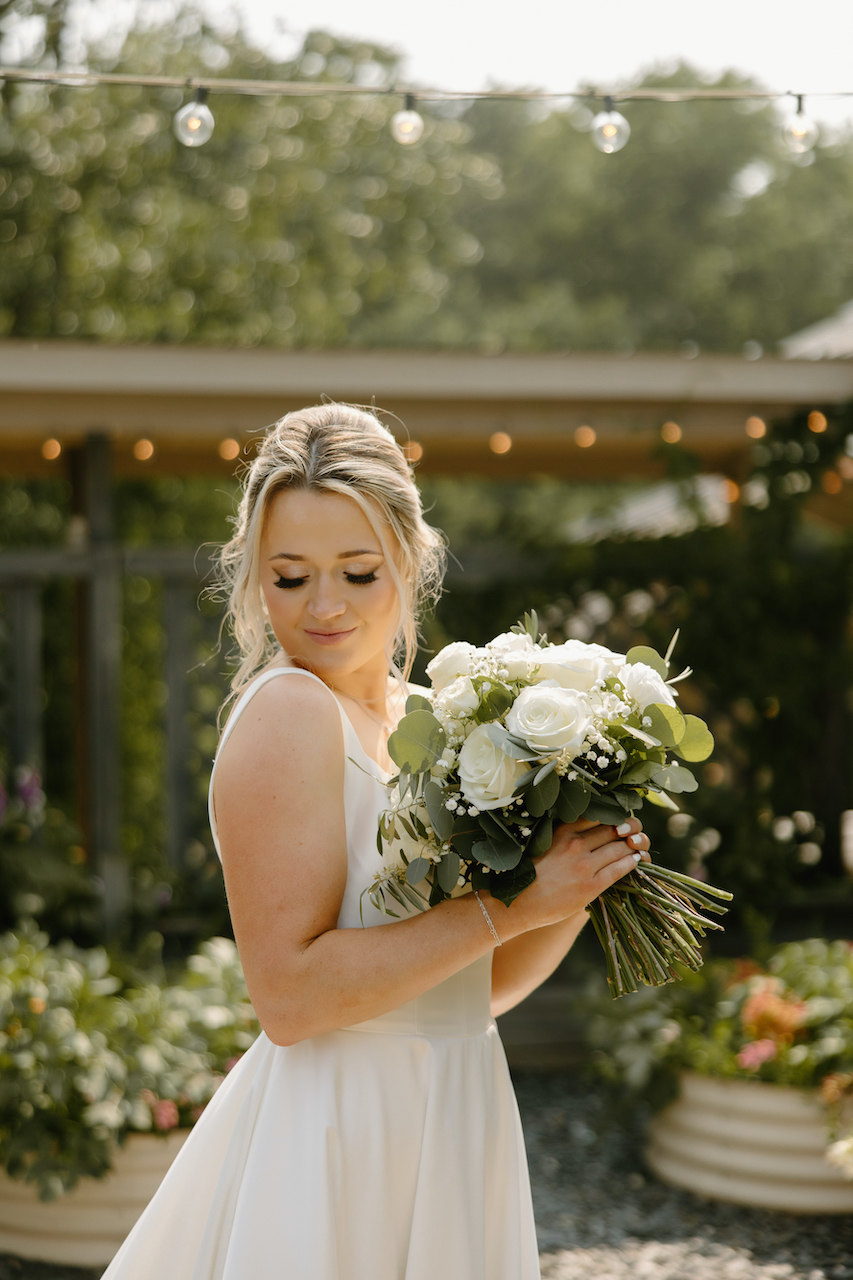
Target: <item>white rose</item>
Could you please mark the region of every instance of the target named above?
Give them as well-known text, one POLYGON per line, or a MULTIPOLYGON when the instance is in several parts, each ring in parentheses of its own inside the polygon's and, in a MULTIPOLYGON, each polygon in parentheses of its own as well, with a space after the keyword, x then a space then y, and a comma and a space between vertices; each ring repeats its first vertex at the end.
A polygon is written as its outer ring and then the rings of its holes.
POLYGON ((567 750, 574 754, 579 751, 593 723, 589 701, 580 691, 563 688, 550 682, 534 685, 522 690, 506 717, 506 726, 511 733, 539 752, 553 752, 567 750))
POLYGON ((575 640, 571 640, 561 645, 552 645, 539 651, 538 659, 539 667, 537 681, 552 681, 564 688, 587 692, 611 674, 611 665, 602 654, 609 655, 609 651, 575 640))
POLYGON ((517 782, 529 767, 526 763, 516 760, 502 752, 492 741, 486 725, 479 725, 473 729, 460 749, 458 763, 461 792, 467 801, 481 810, 501 808, 511 803, 517 782))
POLYGON ((672 690, 654 668, 641 662, 626 664, 621 671, 619 677, 628 696, 638 704, 641 711, 651 704, 660 703, 675 706, 675 698, 672 690))
POLYGON ((463 642, 453 642, 441 650, 427 665, 426 670, 435 691, 439 691, 458 677, 464 675, 470 675, 473 659, 477 651, 474 646, 463 642))
POLYGON ((537 664, 540 651, 527 634, 508 632, 496 637, 487 645, 487 649, 493 651, 499 659, 501 665, 507 672, 507 678, 511 680, 524 679, 537 664))
POLYGON ((435 709, 441 718, 463 718, 472 714, 479 705, 479 697, 470 678, 466 676, 459 676, 437 694, 434 701, 435 709))

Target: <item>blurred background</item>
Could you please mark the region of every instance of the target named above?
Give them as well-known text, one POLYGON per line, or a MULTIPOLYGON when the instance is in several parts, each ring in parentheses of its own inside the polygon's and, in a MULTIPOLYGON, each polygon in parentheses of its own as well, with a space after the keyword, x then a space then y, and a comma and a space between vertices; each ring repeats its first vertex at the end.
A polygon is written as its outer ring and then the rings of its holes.
POLYGON ((229 926, 207 821, 205 792, 231 665, 210 583, 211 551, 228 536, 237 468, 269 420, 324 395, 381 405, 415 463, 433 522, 446 531, 453 555, 446 596, 424 629, 423 661, 451 638, 483 642, 535 606, 553 640, 574 636, 620 649, 647 642, 663 652, 678 629, 677 662, 695 669, 680 696, 710 723, 719 744, 683 814, 647 816, 660 858, 734 890, 736 900, 717 951, 755 954, 791 937, 847 937, 853 894, 851 651, 853 420, 853 96, 841 53, 851 14, 843 3, 810 5, 807 30, 779 31, 778 5, 715 5, 714 28, 660 3, 654 23, 615 3, 607 20, 527 5, 523 29, 485 22, 477 7, 432 4, 428 18, 382 5, 180 4, 10 0, 0 4, 0 66, 175 78, 176 85, 41 83, 0 75, 0 926, 35 917, 53 937, 143 950, 154 933, 176 957, 229 926), (192 80, 296 81, 296 92, 209 93, 215 128, 204 146, 181 145, 172 118, 193 96, 192 80), (631 138, 615 155, 601 152, 594 119, 614 91, 631 138), (417 145, 399 145, 388 129, 410 90, 425 127, 417 145), (498 97, 498 88, 547 90, 555 97, 498 97), (479 90, 483 96, 445 98, 428 90, 479 90), (672 101, 689 89, 729 96, 672 101))

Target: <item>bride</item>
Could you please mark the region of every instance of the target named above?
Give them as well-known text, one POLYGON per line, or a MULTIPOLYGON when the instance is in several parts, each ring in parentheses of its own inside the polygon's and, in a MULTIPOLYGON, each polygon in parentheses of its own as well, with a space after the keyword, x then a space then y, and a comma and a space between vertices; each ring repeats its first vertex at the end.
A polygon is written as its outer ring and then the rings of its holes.
POLYGON ((618 829, 582 821, 559 827, 531 885, 508 908, 482 891, 394 921, 359 899, 382 864, 375 837, 390 772, 387 737, 404 710, 419 609, 440 583, 441 539, 425 522, 408 464, 391 435, 371 412, 328 403, 287 415, 270 429, 247 473, 233 538, 222 551, 230 592, 230 617, 243 660, 234 681, 237 696, 221 738, 211 781, 211 822, 248 989, 263 1030, 210 1103, 149 1206, 104 1275, 109 1280, 525 1280, 540 1275, 528 1177, 517 1109, 494 1018, 536 988, 558 965, 586 920, 586 904, 645 858, 648 842, 635 819, 618 829))

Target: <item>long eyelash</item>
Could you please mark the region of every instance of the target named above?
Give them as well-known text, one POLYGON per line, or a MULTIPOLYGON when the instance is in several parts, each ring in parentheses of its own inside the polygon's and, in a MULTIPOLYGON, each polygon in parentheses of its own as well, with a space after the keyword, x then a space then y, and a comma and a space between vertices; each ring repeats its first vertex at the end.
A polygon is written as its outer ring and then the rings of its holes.
POLYGON ((364 585, 372 583, 377 580, 375 571, 359 575, 349 573, 345 574, 347 581, 353 584, 359 584, 364 585))
POLYGON ((303 585, 306 580, 304 577, 300 578, 289 578, 279 575, 274 584, 277 588, 289 589, 298 587, 303 585))

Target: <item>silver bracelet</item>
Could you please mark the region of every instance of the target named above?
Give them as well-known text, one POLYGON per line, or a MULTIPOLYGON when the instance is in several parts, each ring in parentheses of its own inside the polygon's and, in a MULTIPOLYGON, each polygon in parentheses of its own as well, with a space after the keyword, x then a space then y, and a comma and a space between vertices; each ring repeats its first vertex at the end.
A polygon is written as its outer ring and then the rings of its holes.
POLYGON ((474 888, 473 895, 477 901, 489 930, 497 946, 501 946, 502 943, 494 924, 485 905, 481 899, 478 891, 474 888))

